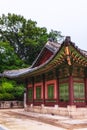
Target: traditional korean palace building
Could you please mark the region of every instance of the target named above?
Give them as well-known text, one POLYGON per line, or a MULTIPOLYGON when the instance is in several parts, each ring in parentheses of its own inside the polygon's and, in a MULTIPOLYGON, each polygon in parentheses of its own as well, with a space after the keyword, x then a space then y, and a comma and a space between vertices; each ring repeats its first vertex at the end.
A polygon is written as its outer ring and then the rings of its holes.
POLYGON ((71 116, 74 117, 78 115, 80 116, 84 115, 85 117, 85 113, 87 113, 87 67, 87 51, 82 50, 77 47, 71 40, 70 37, 66 37, 62 44, 56 43, 52 41, 48 41, 45 45, 36 59, 33 63, 31 67, 24 69, 8 71, 4 72, 3 75, 5 77, 17 79, 22 79, 26 81, 26 110, 45 113, 51 113, 63 115, 69 115, 71 111, 71 116))

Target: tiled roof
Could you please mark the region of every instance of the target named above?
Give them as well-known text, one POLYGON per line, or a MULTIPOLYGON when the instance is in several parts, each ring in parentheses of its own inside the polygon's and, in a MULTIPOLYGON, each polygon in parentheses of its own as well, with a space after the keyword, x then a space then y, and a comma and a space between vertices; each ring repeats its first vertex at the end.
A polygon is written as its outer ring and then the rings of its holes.
POLYGON ((42 49, 41 51, 35 60, 32 65, 33 68, 36 63, 37 61, 38 63, 38 60, 45 49, 45 48, 52 52, 53 54, 54 55, 59 49, 61 45, 60 43, 59 43, 48 41, 42 49))
MULTIPOLYGON (((15 78, 21 75, 21 76, 25 74, 29 73, 39 68, 40 67, 35 67, 34 69, 32 65, 31 67, 22 69, 14 70, 9 70, 11 71, 7 70, 9 71, 4 71, 3 76, 5 77, 14 78, 15 76, 15 78)), ((45 48, 46 48, 51 51, 55 54, 59 49, 61 45, 61 44, 53 42, 48 41, 44 47, 39 55, 41 54, 44 49, 45 48)), ((36 60, 34 61, 38 61, 37 60, 39 56, 38 56, 36 60)), ((50 60, 50 59, 49 58, 49 60, 50 60)), ((40 64, 40 66, 41 66, 41 65, 40 64)))
MULTIPOLYGON (((31 67, 17 70, 6 71, 5 70, 3 74, 0 75, 6 77, 10 78, 14 78, 21 77, 26 75, 30 75, 29 74, 42 68, 46 65, 51 61, 52 61, 52 60, 62 47, 63 46, 65 45, 65 42, 64 42, 61 44, 49 41, 48 41, 41 51, 40 53, 34 62, 31 67), (44 63, 36 67, 34 67, 34 65, 37 61, 40 56, 43 52, 43 51, 46 47, 49 51, 53 52, 53 55, 44 63)), ((69 42, 79 53, 85 57, 87 57, 87 51, 82 50, 78 48, 75 44, 70 41, 69 42)))
POLYGON ((30 66, 29 68, 20 69, 16 70, 9 70, 11 71, 7 70, 9 71, 4 71, 3 73, 3 77, 10 77, 8 78, 19 77, 17 76, 21 75, 25 73, 28 73, 32 70, 30 66))
POLYGON ((80 48, 80 52, 84 55, 87 56, 87 51, 81 50, 80 48))
POLYGON ((45 46, 45 47, 54 53, 56 53, 59 49, 61 45, 60 43, 52 42, 48 41, 46 45, 45 46))

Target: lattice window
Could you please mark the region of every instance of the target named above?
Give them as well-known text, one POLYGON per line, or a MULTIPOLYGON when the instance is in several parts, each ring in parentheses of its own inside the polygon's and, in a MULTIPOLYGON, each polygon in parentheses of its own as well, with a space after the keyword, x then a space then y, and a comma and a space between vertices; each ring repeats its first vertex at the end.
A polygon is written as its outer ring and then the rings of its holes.
POLYGON ((78 100, 86 98, 85 97, 85 92, 84 87, 84 83, 74 83, 74 98, 78 100))
POLYGON ((31 88, 29 88, 28 93, 28 98, 31 99, 33 98, 33 89, 31 88))
POLYGON ((64 84, 60 84, 59 89, 59 97, 60 101, 69 101, 69 91, 68 84, 66 83, 64 84))
POLYGON ((36 89, 36 99, 41 99, 41 86, 37 86, 36 89))
POLYGON ((54 97, 54 85, 52 84, 50 85, 48 85, 48 99, 53 99, 54 97))

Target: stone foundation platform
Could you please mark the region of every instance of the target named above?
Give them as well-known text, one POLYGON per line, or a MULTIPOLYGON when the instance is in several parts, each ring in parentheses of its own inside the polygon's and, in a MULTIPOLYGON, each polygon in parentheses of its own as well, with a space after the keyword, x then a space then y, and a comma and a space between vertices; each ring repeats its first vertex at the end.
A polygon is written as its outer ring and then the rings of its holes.
POLYGON ((31 106, 27 106, 23 109, 25 109, 25 111, 36 112, 37 113, 50 114, 54 115, 67 116, 71 118, 75 118, 73 119, 80 118, 86 118, 87 116, 87 108, 76 108, 76 106, 67 106, 66 108, 64 107, 58 107, 58 105, 56 105, 53 107, 48 107, 43 105, 43 104, 40 106, 33 106, 33 104, 29 105, 31 106))

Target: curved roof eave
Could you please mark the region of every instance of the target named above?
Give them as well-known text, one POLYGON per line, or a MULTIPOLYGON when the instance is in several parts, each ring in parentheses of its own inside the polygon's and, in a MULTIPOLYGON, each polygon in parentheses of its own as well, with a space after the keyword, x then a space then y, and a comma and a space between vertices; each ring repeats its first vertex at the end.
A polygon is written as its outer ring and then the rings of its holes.
MULTIPOLYGON (((55 63, 58 63, 58 57, 56 57, 60 55, 59 51, 60 53, 60 51, 64 46, 65 45, 66 46, 65 42, 63 42, 54 54, 55 55, 53 55, 44 63, 38 66, 33 68, 32 66, 28 68, 24 69, 16 70, 16 71, 14 70, 10 71, 6 71, 3 73, 3 77, 7 77, 12 79, 13 78, 19 78, 24 77, 31 76, 35 74, 39 74, 37 73, 41 72, 45 73, 43 72, 45 71, 50 67, 54 66, 55 63)), ((71 43, 66 45, 69 45, 75 48, 77 52, 83 56, 83 57, 87 58, 87 57, 86 53, 87 55, 86 51, 81 50, 81 48, 80 50, 77 46, 76 47, 74 43, 70 41, 69 43, 71 43), (83 53, 85 52, 85 54, 83 53)))
POLYGON ((51 41, 53 42, 48 41, 42 49, 41 51, 35 60, 32 65, 32 69, 37 62, 41 55, 44 51, 46 49, 48 49, 51 53, 52 51, 53 55, 55 54, 60 47, 61 45, 62 44, 58 43, 51 41))
MULTIPOLYGON (((3 77, 12 78, 10 79, 17 78, 21 78, 21 77, 29 75, 33 73, 33 72, 37 72, 36 71, 41 69, 49 64, 58 52, 58 51, 53 55, 44 63, 39 66, 32 68, 32 66, 30 67, 29 68, 16 70, 6 71, 3 73, 3 77)), ((61 46, 59 49, 60 51, 61 46)))
POLYGON ((53 57, 54 56, 50 57, 49 61, 48 59, 44 64, 41 64, 41 65, 34 68, 31 68, 25 69, 23 72, 21 68, 20 71, 22 72, 19 72, 19 70, 5 71, 2 75, 4 76, 2 77, 12 78, 10 79, 16 78, 20 78, 24 76, 26 76, 32 74, 32 72, 34 72, 42 68, 50 62, 53 57))

